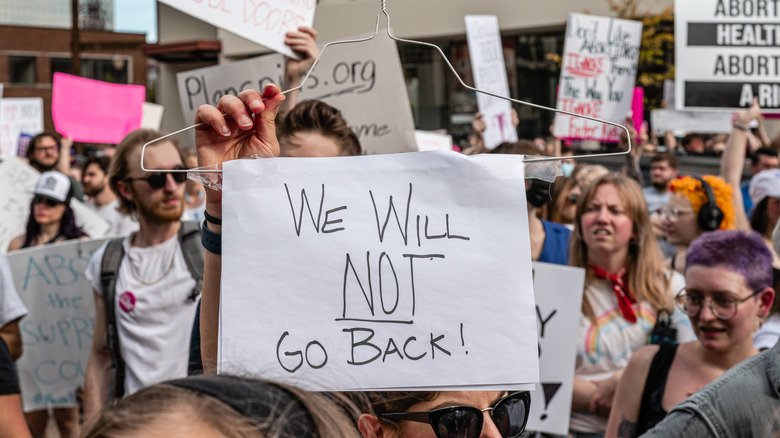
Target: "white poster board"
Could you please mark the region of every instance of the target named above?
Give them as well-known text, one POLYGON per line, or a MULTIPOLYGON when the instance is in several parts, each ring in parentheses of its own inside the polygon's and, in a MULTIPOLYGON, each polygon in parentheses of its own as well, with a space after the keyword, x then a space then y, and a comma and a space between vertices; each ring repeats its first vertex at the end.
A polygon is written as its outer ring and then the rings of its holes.
POLYGON ((417 130, 414 133, 418 150, 423 151, 441 150, 442 151, 451 151, 453 146, 452 137, 448 134, 436 132, 417 130))
MULTIPOLYGON (((629 115, 632 101, 642 30, 642 22, 573 13, 569 13, 556 109, 621 123, 629 115)), ((623 131, 617 127, 572 116, 556 114, 553 134, 560 138, 605 141, 617 141, 623 131)))
MULTIPOLYGON (((503 48, 499 30, 498 20, 496 16, 466 15, 465 20, 469 52, 475 88, 501 96, 509 97, 509 90, 503 54, 503 48)), ((516 128, 512 122, 511 108, 511 102, 476 92, 478 108, 486 124, 486 129, 483 134, 485 148, 492 149, 504 142, 514 142, 518 140, 516 128)))
POLYGON ((94 324, 94 300, 91 286, 83 274, 92 255, 102 244, 103 240, 76 240, 16 251, 8 255, 16 289, 29 312, 20 322, 23 350, 23 354, 17 362, 24 408, 26 412, 53 407, 77 407, 76 390, 83 386, 92 339, 94 324))
MULTIPOLYGON (((11 240, 16 236, 24 234, 34 190, 40 174, 28 164, 17 158, 12 157, 0 163, 0 253, 5 253, 11 240)), ((72 199, 70 205, 74 212, 77 224, 92 238, 104 237, 111 226, 95 212, 79 201, 72 199)))
POLYGON ((431 152, 359 157, 241 160, 224 163, 223 250, 219 358, 219 372, 248 374, 318 390, 393 389, 530 389, 538 379, 537 345, 522 157, 484 155, 470 158, 455 152, 431 152))
POLYGON ((164 110, 164 106, 157 104, 146 102, 143 103, 142 113, 141 128, 159 130, 160 128, 164 110))
POLYGON ((19 139, 22 133, 31 135, 35 135, 43 131, 44 127, 43 120, 43 98, 4 98, 0 100, 0 114, 2 117, 0 120, 0 158, 7 159, 17 155, 17 151, 19 139))
POLYGON ((731 133, 732 113, 728 112, 718 113, 699 111, 680 111, 661 109, 656 109, 650 111, 650 119, 652 127, 657 135, 663 135, 665 131, 669 130, 674 131, 683 131, 686 133, 731 133))
POLYGON ((285 34, 290 31, 296 31, 301 26, 312 27, 315 8, 317 0, 300 0, 294 1, 282 0, 159 0, 163 3, 210 24, 266 47, 277 52, 293 57, 299 58, 288 46, 284 44, 285 34))
POLYGON ((681 110, 713 110, 730 111, 751 106, 753 97, 758 98, 763 113, 780 113, 780 32, 777 28, 780 11, 777 3, 771 1, 675 0, 675 61, 676 109, 681 110))
POLYGON ((531 392, 531 407, 526 430, 531 430, 560 435, 568 435, 573 388, 573 384, 576 356, 576 345, 581 314, 581 307, 585 273, 585 269, 537 262, 533 262, 533 276, 536 304, 537 324, 539 340, 540 382, 536 391, 531 392))
MULTIPOLYGON (((378 154, 416 151, 413 119, 396 43, 380 32, 373 40, 357 44, 340 45, 329 47, 299 94, 299 101, 310 99, 322 100, 339 109, 350 126, 358 135, 364 154, 378 154)), ((193 70, 176 74, 184 119, 192 121, 199 106, 203 104, 216 105, 221 97, 226 94, 236 95, 245 89, 260 90, 269 83, 281 84, 284 71, 284 58, 278 54, 259 57, 224 65, 193 70)))

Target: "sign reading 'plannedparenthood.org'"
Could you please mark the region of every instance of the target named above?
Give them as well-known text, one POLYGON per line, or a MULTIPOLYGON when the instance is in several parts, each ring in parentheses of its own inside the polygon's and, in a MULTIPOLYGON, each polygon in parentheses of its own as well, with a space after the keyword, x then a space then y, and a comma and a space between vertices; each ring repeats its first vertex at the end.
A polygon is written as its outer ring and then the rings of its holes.
POLYGON ((249 374, 319 390, 392 389, 528 389, 539 380, 536 326, 522 156, 483 155, 470 158, 450 151, 358 157, 242 160, 224 163, 223 248, 219 360, 220 372, 249 374))
POLYGON ((675 61, 676 109, 681 110, 716 110, 729 111, 750 106, 754 97, 758 99, 763 112, 780 113, 780 3, 772 0, 675 0, 675 61))

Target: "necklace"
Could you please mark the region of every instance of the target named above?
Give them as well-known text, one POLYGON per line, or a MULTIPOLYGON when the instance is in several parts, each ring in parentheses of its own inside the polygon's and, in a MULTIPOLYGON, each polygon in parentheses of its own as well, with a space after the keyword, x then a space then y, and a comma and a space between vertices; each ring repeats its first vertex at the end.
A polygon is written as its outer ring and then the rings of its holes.
POLYGON ((131 274, 135 280, 145 286, 151 286, 159 282, 168 275, 171 271, 173 267, 176 253, 176 248, 174 248, 170 257, 170 261, 164 273, 157 279, 153 281, 149 282, 142 280, 135 270, 134 265, 132 261, 128 255, 129 266, 131 274))

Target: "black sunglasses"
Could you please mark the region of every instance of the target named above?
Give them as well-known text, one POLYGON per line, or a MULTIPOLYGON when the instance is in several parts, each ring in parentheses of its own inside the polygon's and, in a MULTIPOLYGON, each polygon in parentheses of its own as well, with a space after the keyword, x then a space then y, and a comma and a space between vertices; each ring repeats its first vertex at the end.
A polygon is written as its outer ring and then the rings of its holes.
MULTIPOLYGON (((183 183, 187 178, 186 172, 173 172, 167 171, 165 172, 156 172, 150 173, 148 177, 134 178, 128 178, 127 181, 135 181, 139 180, 146 181, 152 189, 159 189, 164 187, 166 183, 168 174, 170 173, 176 183, 183 183)), ((180 166, 176 166, 171 170, 184 170, 184 167, 180 166)))
POLYGON ((429 423, 432 427, 437 438, 478 438, 482 431, 484 411, 489 411, 494 423, 503 438, 512 438, 520 436, 524 430, 527 422, 530 406, 530 395, 528 391, 513 393, 501 399, 492 407, 481 409, 470 406, 456 406, 437 409, 426 412, 408 412, 382 413, 378 415, 388 420, 399 421, 409 421, 429 423))
POLYGON ((36 195, 33 199, 33 205, 43 203, 50 207, 55 207, 63 203, 59 201, 46 197, 40 195, 36 195))

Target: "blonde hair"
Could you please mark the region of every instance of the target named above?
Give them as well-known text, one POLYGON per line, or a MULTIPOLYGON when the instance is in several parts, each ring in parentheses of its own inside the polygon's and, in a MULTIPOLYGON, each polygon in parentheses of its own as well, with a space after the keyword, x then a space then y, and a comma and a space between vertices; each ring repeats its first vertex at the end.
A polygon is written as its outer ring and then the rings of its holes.
MULTIPOLYGON (((656 311, 672 308, 667 293, 669 282, 667 271, 664 267, 662 254, 653 232, 648 211, 641 188, 637 182, 625 176, 610 173, 599 178, 586 188, 577 205, 575 222, 570 245, 570 265, 586 268, 586 289, 595 279, 588 256, 588 248, 582 237, 581 221, 587 207, 593 199, 598 188, 604 185, 612 185, 616 189, 625 209, 625 213, 633 224, 633 237, 630 243, 625 264, 630 289, 637 301, 649 304, 656 311)), ((595 315, 587 292, 583 298, 582 313, 591 320, 595 320, 595 315)))
MULTIPOLYGON (((730 185, 720 178, 712 175, 705 175, 701 177, 711 188, 715 198, 714 200, 723 213, 724 217, 718 229, 723 230, 730 230, 735 228, 735 210, 732 200, 733 194, 733 190, 730 185)), ((707 195, 701 183, 697 178, 689 176, 684 176, 670 182, 670 188, 673 193, 683 195, 691 204, 697 215, 701 209, 708 201, 707 195)))

